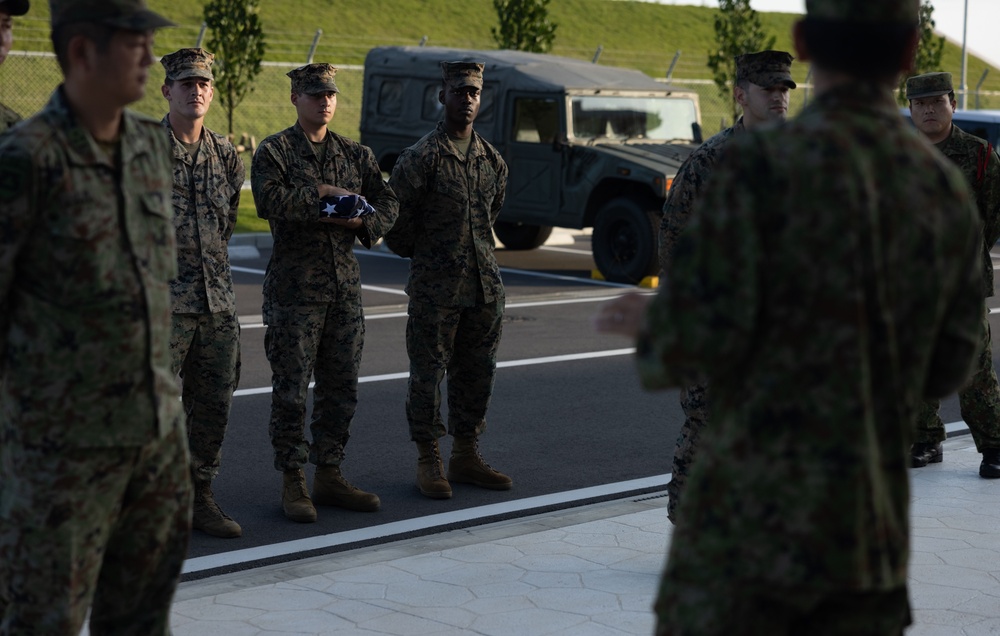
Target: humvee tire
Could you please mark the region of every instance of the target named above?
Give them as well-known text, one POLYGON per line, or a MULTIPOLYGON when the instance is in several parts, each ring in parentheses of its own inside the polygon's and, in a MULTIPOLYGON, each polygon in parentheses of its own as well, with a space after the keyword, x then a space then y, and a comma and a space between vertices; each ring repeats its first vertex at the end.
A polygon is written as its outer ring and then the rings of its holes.
POLYGON ((660 212, 649 210, 650 206, 628 197, 618 197, 608 202, 597 214, 592 237, 592 250, 595 263, 602 276, 608 281, 632 284, 638 284, 646 277, 657 273, 658 267, 657 247, 660 212))
POLYGON ((513 222, 497 221, 494 225, 494 232, 504 247, 510 250, 534 250, 544 244, 551 234, 553 227, 513 222))

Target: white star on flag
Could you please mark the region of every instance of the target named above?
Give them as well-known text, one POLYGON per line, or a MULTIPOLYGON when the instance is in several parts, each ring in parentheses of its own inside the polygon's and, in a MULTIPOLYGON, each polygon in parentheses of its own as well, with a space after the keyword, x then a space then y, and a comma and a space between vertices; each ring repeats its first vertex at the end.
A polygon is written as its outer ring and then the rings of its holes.
POLYGON ((329 217, 335 216, 336 210, 335 205, 326 202, 324 209, 322 211, 329 217))

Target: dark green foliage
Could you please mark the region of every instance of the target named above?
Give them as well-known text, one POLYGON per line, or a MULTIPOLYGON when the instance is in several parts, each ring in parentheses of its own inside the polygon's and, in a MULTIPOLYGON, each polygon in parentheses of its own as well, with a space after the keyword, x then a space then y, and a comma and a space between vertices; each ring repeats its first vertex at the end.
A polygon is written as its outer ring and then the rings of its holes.
POLYGON ((548 7, 550 0, 492 0, 499 20, 499 27, 491 27, 491 33, 499 48, 541 53, 545 53, 551 50, 557 26, 548 19, 548 7))
POLYGON ((714 25, 717 49, 709 52, 707 65, 721 97, 729 100, 732 106, 732 115, 734 123, 738 115, 737 105, 732 94, 732 86, 735 81, 736 69, 734 58, 738 55, 772 49, 776 41, 775 36, 766 33, 756 12, 750 6, 749 0, 719 0, 719 11, 715 16, 714 25))
POLYGON ((213 70, 216 94, 227 111, 228 133, 233 135, 233 114, 236 108, 253 88, 253 80, 260 72, 266 46, 257 0, 207 0, 204 9, 204 19, 208 29, 207 49, 217 56, 213 70))

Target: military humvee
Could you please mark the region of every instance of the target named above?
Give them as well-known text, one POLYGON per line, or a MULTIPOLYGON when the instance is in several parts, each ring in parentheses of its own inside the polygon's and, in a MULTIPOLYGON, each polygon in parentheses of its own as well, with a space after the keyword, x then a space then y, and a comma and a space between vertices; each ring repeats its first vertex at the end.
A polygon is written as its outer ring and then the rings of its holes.
POLYGON ((440 100, 440 61, 477 61, 485 64, 485 82, 475 129, 501 152, 510 169, 506 201, 494 233, 507 249, 533 249, 545 243, 553 227, 578 228, 593 227, 592 250, 599 271, 608 280, 634 283, 657 271, 657 235, 664 199, 678 167, 701 140, 699 103, 696 93, 678 91, 635 70, 608 67, 568 58, 514 51, 479 51, 429 47, 380 47, 371 50, 366 57, 360 130, 362 143, 372 148, 383 170, 390 171, 401 151, 430 131, 443 116, 440 100))

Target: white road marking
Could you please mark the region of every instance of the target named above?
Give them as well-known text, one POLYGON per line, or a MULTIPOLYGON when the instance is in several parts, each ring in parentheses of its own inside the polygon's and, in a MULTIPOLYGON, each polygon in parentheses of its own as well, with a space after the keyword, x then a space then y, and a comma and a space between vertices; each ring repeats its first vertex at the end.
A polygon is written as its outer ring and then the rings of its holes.
POLYGON ((533 497, 450 512, 429 515, 370 527, 221 553, 185 560, 183 574, 216 569, 315 550, 395 536, 442 526, 576 502, 665 486, 670 480, 670 473, 661 475, 533 497))
MULTIPOLYGON (((620 349, 543 357, 519 360, 497 362, 497 368, 511 368, 544 364, 565 362, 628 355, 635 353, 635 348, 620 349)), ((359 377, 358 384, 405 379, 409 376, 408 372, 393 373, 359 377)), ((272 392, 272 387, 257 387, 255 388, 241 389, 234 392, 234 397, 241 397, 255 395, 267 394, 272 392)), ((309 389, 314 388, 315 382, 310 382, 309 389)))

